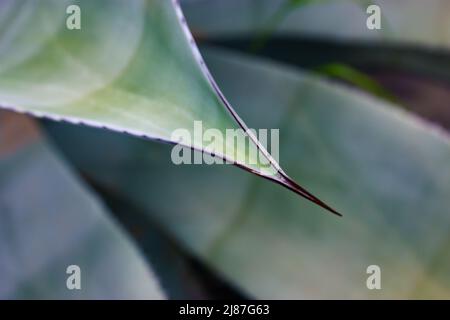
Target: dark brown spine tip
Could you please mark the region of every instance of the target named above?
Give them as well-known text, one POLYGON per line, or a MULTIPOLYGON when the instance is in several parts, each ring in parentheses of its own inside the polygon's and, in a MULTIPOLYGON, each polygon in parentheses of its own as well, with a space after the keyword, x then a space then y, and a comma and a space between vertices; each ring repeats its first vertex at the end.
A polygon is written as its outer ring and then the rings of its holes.
POLYGON ((280 172, 280 181, 282 185, 283 185, 292 191, 303 197, 308 200, 323 208, 337 216, 342 217, 344 216, 336 210, 331 207, 318 198, 313 195, 308 191, 299 185, 293 180, 285 174, 282 172, 280 172))

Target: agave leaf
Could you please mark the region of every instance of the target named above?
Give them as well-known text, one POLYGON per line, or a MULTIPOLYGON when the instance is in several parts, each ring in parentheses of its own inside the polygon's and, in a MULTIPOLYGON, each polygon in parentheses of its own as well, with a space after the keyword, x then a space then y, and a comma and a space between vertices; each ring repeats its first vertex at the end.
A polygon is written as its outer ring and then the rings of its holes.
POLYGON ((0 298, 5 299, 94 299, 160 299, 164 297, 153 274, 140 254, 124 232, 108 217, 108 213, 98 200, 61 160, 44 140, 37 136, 37 132, 29 120, 6 115, 3 111, 0 115, 0 136, 1 140, 0 161, 0 298), (68 275, 66 271, 69 265, 78 265, 81 270, 81 290, 69 290, 66 286, 68 275))
POLYGON ((241 175, 225 166, 213 169, 206 166, 174 166, 163 160, 171 150, 156 144, 149 153, 147 143, 116 135, 51 126, 50 133, 77 167, 100 183, 118 190, 167 228, 177 239, 253 297, 262 298, 450 298, 450 279, 447 271, 450 267, 449 242, 450 223, 448 191, 450 187, 450 140, 434 127, 391 105, 302 72, 268 63, 218 51, 209 51, 205 55, 213 73, 233 103, 240 107, 239 112, 259 127, 279 127, 282 145, 280 160, 298 179, 343 208, 347 214, 343 219, 328 219, 322 215, 298 213, 315 213, 318 209, 308 203, 296 201, 292 194, 284 192, 249 175, 241 175), (382 273, 382 290, 368 290, 366 286, 366 267, 374 264, 380 266, 382 273), (80 147, 77 151, 67 147, 75 144, 80 147), (235 73, 241 74, 237 82, 235 73))
POLYGON ((77 2, 82 14, 81 30, 66 29, 66 11, 69 1, 42 0, 38 2, 8 0, 2 3, 4 15, 0 24, 0 106, 9 109, 51 119, 105 128, 155 140, 176 143, 214 155, 283 185, 310 200, 336 213, 289 178, 235 112, 221 93, 207 69, 189 31, 177 2, 164 0, 97 1, 83 0, 77 2), (194 121, 202 121, 203 130, 212 128, 220 131, 225 138, 227 129, 243 129, 236 134, 251 141, 245 147, 216 139, 207 143, 194 130, 194 121), (191 141, 179 140, 171 135, 178 129, 187 129, 191 134, 191 141))

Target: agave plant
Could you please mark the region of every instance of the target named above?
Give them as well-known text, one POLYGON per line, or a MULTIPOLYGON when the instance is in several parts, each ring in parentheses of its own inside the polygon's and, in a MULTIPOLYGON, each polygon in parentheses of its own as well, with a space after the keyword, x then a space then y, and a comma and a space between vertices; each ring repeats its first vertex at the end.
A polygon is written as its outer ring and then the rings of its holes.
POLYGON ((450 68, 447 1, 385 0, 375 1, 382 11, 381 30, 367 29, 367 0, 195 0, 178 2, 166 0, 38 1, 4 0, 0 2, 0 107, 7 110, 0 112, 0 298, 202 298, 233 297, 256 298, 450 298, 449 257, 450 201, 450 145, 448 135, 450 110, 441 104, 450 94, 448 87, 450 68), (219 142, 207 143, 193 133, 195 120, 221 133, 237 128, 250 147, 219 148, 219 142), (235 165, 175 165, 170 158, 175 144, 230 162, 235 165), (249 128, 278 128, 280 133, 279 163, 249 128), (367 280, 374 265, 381 274, 381 288, 370 288, 367 280), (185 127, 194 137, 190 143, 174 139, 173 131, 185 127), (75 289, 69 286, 74 269, 82 280, 75 289), (326 209, 344 217, 325 214, 326 209))

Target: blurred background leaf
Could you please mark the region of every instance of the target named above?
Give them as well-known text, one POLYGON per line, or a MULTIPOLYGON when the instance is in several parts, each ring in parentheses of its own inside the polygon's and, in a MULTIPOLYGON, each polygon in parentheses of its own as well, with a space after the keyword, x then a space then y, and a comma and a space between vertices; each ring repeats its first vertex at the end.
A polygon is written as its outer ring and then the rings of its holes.
POLYGON ((274 35, 282 34, 295 35, 305 34, 318 39, 335 39, 343 42, 356 41, 369 41, 381 44, 385 43, 418 44, 433 47, 448 48, 450 39, 449 22, 450 2, 443 0, 431 0, 427 1, 415 0, 378 0, 374 1, 360 0, 315 0, 303 1, 281 0, 232 0, 228 1, 214 0, 199 0, 197 1, 182 1, 185 12, 189 19, 189 24, 192 30, 204 36, 235 36, 241 34, 254 34, 266 30, 267 23, 280 7, 287 6, 290 10, 277 25, 274 29, 274 35), (381 30, 370 30, 366 24, 367 16, 366 9, 370 3, 380 5, 383 21, 381 30))
POLYGON ((149 266, 121 228, 113 221, 109 219, 107 211, 101 203, 61 160, 54 151, 39 134, 37 128, 28 118, 10 113, 0 112, 0 135, 1 139, 0 164, 0 298, 29 299, 160 299, 165 298, 149 266), (70 265, 78 265, 81 270, 81 290, 69 290, 66 286, 67 275, 66 268, 70 265))
POLYGON ((165 293, 169 299, 240 299, 245 298, 237 289, 206 265, 199 259, 186 250, 184 245, 174 240, 170 233, 155 219, 145 211, 137 207, 125 198, 120 191, 100 185, 87 177, 88 180, 102 198, 115 217, 139 245, 144 255, 150 262, 165 293))

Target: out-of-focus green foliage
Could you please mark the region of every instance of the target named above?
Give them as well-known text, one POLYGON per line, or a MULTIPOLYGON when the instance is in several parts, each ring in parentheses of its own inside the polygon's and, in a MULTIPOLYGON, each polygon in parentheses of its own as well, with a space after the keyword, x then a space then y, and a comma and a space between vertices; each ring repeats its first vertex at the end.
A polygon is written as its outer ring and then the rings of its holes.
POLYGON ((331 64, 322 65, 315 70, 321 74, 326 75, 332 78, 341 80, 374 95, 387 100, 391 102, 398 103, 397 98, 391 93, 387 90, 375 80, 369 76, 347 65, 339 63, 329 63, 331 64))

